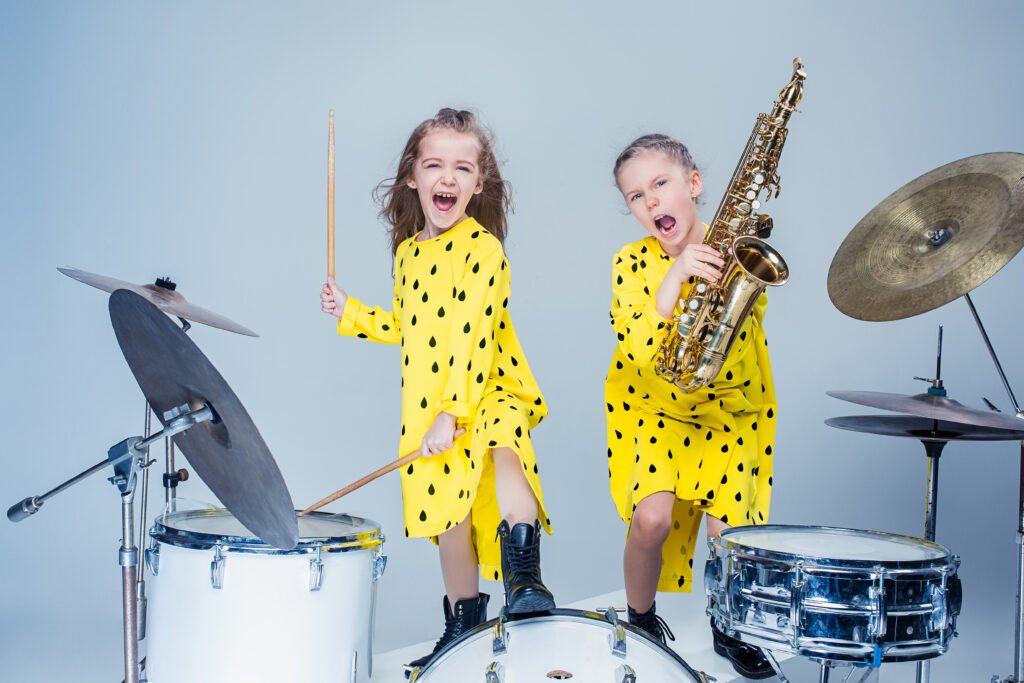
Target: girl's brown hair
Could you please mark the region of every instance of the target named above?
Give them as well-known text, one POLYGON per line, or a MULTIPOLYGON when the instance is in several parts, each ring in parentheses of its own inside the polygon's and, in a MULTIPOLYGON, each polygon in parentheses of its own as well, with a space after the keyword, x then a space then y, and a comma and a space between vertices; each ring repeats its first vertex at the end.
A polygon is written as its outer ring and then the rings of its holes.
POLYGON ((416 190, 409 188, 406 182, 413 178, 413 168, 419 153, 420 142, 431 132, 444 129, 471 134, 477 138, 481 148, 478 164, 481 176, 482 191, 471 198, 465 212, 474 218, 503 243, 507 233, 506 215, 510 208, 510 185, 502 179, 494 151, 492 134, 480 124, 474 114, 468 111, 443 108, 433 118, 425 120, 414 129, 401 155, 395 177, 381 182, 376 189, 375 197, 381 206, 381 216, 392 226, 390 231, 392 254, 396 253, 398 245, 424 228, 425 218, 416 190))
POLYGON ((650 150, 663 152, 672 157, 688 170, 698 170, 687 147, 681 142, 669 136, 662 134, 649 134, 637 138, 620 153, 615 162, 613 172, 616 183, 618 186, 619 173, 623 165, 643 151, 650 150))

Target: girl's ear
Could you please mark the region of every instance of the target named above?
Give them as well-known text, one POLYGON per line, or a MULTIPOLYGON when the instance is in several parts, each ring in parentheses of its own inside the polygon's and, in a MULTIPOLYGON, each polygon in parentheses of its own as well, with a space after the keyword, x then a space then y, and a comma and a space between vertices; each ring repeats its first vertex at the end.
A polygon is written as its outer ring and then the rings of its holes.
POLYGON ((694 169, 690 174, 690 178, 689 178, 691 190, 691 198, 696 199, 703 192, 702 177, 698 170, 694 169))
POLYGON ((477 183, 476 187, 474 190, 473 194, 477 195, 481 193, 483 188, 483 179, 481 178, 477 183))
POLYGON ((416 183, 413 179, 409 178, 406 182, 407 187, 414 190, 416 189, 416 183))

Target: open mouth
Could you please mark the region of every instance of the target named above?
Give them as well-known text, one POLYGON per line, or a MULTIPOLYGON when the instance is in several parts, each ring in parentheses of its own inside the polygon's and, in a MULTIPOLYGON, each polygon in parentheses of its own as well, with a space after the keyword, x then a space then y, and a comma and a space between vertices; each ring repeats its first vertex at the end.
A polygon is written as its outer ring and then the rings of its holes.
POLYGON ((671 232, 676 225, 676 221, 675 218, 669 215, 661 215, 656 218, 654 222, 659 231, 664 234, 671 232))
POLYGON ((457 199, 454 194, 441 192, 433 195, 433 202, 435 207, 439 212, 444 213, 448 212, 455 206, 457 199))

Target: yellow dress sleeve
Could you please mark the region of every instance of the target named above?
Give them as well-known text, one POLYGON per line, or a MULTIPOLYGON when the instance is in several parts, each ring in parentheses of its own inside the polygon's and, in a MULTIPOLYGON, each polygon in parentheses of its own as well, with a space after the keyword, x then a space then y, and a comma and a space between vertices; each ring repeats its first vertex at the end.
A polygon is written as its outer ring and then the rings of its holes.
POLYGON ((354 297, 349 296, 337 327, 338 334, 366 339, 387 344, 398 344, 400 340, 400 328, 401 302, 397 292, 397 280, 393 305, 393 310, 388 311, 378 307, 370 308, 354 297))
POLYGON ((448 345, 450 370, 441 395, 442 399, 439 409, 462 419, 472 416, 481 399, 497 355, 495 333, 508 302, 510 291, 510 270, 499 241, 492 238, 474 250, 456 287, 448 345))
POLYGON ((652 365, 669 321, 665 320, 657 310, 655 300, 656 285, 649 284, 646 279, 644 269, 640 267, 640 258, 627 248, 616 255, 613 264, 613 299, 610 313, 612 325, 616 333, 618 346, 631 362, 641 368, 652 365))

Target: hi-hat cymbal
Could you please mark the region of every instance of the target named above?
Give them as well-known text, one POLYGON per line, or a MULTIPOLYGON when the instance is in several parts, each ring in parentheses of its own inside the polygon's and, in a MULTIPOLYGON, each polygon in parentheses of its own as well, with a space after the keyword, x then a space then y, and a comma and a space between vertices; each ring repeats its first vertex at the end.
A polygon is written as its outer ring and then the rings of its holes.
POLYGON ((195 471, 233 515, 255 535, 277 548, 292 549, 298 541, 298 529, 295 508, 280 471, 262 437, 243 406, 226 382, 188 335, 142 296, 127 290, 117 290, 110 296, 109 307, 111 321, 120 347, 148 402, 166 427, 165 411, 184 405, 195 411, 209 404, 215 415, 214 421, 200 423, 172 437, 195 471))
POLYGON ((902 319, 931 310, 964 295, 983 283, 1013 258, 1024 245, 1024 154, 1005 152, 973 156, 939 167, 907 183, 876 206, 856 225, 839 248, 831 264, 828 276, 828 293, 835 306, 846 315, 862 320, 879 321, 902 319))
POLYGON ((971 408, 955 400, 927 393, 912 395, 867 391, 827 391, 827 395, 849 402, 899 413, 975 426, 1009 430, 1024 430, 1024 419, 994 411, 971 408))
POLYGON ((887 436, 910 438, 927 442, 947 442, 956 440, 985 441, 1024 440, 1024 420, 1020 420, 1021 424, 1018 430, 997 429, 993 428, 912 416, 896 415, 866 415, 862 416, 845 416, 826 419, 825 425, 851 431, 887 436))
POLYGON ((194 322, 236 333, 254 337, 260 336, 251 330, 225 317, 202 308, 187 301, 185 297, 170 287, 151 285, 136 285, 113 278, 88 272, 73 268, 58 268, 59 272, 83 283, 107 292, 123 289, 131 291, 141 296, 167 314, 194 322))

